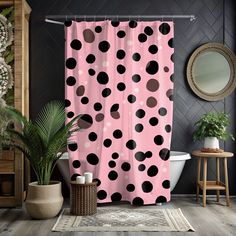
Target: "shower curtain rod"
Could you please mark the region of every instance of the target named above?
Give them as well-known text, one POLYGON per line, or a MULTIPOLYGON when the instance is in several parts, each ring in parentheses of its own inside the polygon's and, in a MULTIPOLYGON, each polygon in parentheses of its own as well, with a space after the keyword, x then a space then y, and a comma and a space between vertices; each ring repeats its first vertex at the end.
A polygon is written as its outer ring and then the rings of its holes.
POLYGON ((56 21, 59 19, 64 20, 86 20, 91 19, 95 20, 96 19, 104 19, 104 20, 108 19, 112 20, 127 19, 131 20, 150 19, 150 20, 157 19, 162 19, 162 20, 167 18, 172 19, 188 19, 191 21, 197 20, 195 15, 49 15, 45 17, 45 22, 56 24, 64 25, 64 23, 60 21, 56 21))

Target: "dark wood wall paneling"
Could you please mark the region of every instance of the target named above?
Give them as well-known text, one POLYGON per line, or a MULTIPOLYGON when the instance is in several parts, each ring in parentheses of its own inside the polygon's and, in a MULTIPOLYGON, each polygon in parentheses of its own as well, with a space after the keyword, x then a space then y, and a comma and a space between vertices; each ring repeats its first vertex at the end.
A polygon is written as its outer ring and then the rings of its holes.
MULTIPOLYGON (((198 17, 194 23, 187 20, 175 20, 175 87, 174 110, 174 117, 172 143, 172 150, 176 150, 190 152, 194 149, 201 147, 202 143, 193 143, 192 139, 193 125, 204 113, 211 111, 225 111, 231 114, 233 124, 230 130, 235 134, 235 93, 221 101, 215 102, 206 102, 197 97, 191 92, 186 80, 185 70, 187 61, 191 53, 199 46, 208 42, 216 42, 225 43, 232 51, 236 52, 236 9, 234 0, 225 0, 225 12, 224 10, 224 0, 183 0, 179 1, 175 0, 102 0, 98 1, 90 0, 27 0, 32 8, 30 28, 30 102, 30 107, 31 117, 35 117, 42 106, 48 101, 52 99, 63 99, 64 95, 64 35, 63 26, 44 23, 45 16, 51 14, 80 14, 85 15, 93 14, 97 15, 102 14, 112 14, 116 15, 123 14, 137 15, 178 14, 194 14, 198 17)), ((192 159, 186 163, 183 173, 177 186, 173 193, 183 194, 195 193, 196 160, 192 159)), ((233 158, 229 164, 230 194, 236 194, 236 188, 235 184, 236 174, 235 162, 233 158)), ((229 151, 235 152, 235 142, 227 141, 221 144, 229 151)), ((209 178, 213 178, 215 171, 215 163, 211 161, 209 167, 209 178)))

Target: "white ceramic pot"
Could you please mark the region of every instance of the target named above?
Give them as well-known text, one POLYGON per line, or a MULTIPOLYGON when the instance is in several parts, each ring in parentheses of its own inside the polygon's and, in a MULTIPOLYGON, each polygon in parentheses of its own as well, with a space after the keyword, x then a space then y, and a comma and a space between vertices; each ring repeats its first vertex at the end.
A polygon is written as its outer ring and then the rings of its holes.
POLYGON ((63 201, 63 199, 61 191, 61 182, 55 181, 51 181, 49 185, 39 185, 37 184, 39 183, 35 182, 30 183, 28 187, 28 191, 25 205, 27 210, 27 211, 32 218, 37 219, 46 219, 54 217, 59 213, 62 207, 63 201))
POLYGON ((205 137, 204 142, 204 148, 219 149, 219 140, 215 137, 205 137))

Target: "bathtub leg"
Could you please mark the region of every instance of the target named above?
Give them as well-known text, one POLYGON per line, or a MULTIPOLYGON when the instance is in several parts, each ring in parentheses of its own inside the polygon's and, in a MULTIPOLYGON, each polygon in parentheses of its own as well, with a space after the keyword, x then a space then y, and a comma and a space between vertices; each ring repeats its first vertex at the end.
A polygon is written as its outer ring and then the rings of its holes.
POLYGON ((197 184, 196 198, 197 203, 199 200, 199 184, 198 184, 200 181, 201 165, 201 158, 198 158, 197 174, 197 181, 196 186, 197 184))

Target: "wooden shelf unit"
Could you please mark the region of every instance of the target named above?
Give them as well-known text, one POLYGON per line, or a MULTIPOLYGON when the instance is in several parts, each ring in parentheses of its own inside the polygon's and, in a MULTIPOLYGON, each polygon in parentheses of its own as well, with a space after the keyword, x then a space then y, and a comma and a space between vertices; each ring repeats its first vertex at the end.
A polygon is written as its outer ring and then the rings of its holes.
MULTIPOLYGON (((23 113, 27 117, 29 117, 29 17, 31 9, 26 0, 5 0, 0 2, 0 7, 2 8, 12 6, 14 6, 14 71, 14 107, 23 113)), ((21 206, 24 200, 25 192, 27 188, 30 178, 30 167, 28 161, 24 157, 22 153, 18 150, 14 150, 14 171, 0 172, 0 176, 3 175, 9 174, 14 176, 14 196, 0 196, 0 207, 12 207, 21 206)))

